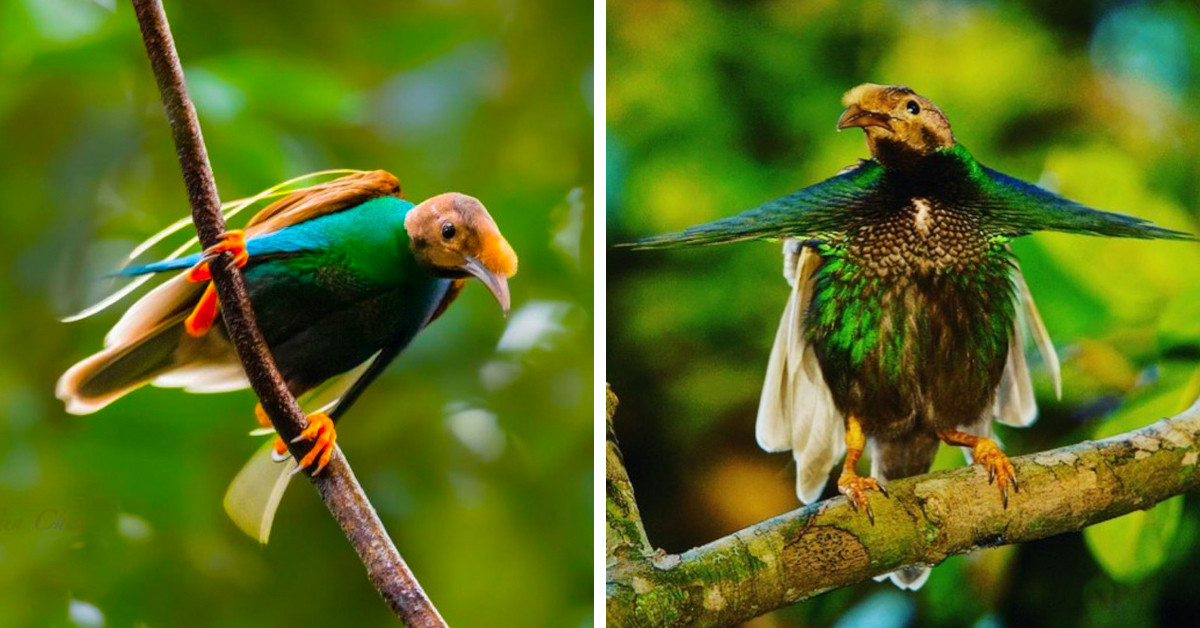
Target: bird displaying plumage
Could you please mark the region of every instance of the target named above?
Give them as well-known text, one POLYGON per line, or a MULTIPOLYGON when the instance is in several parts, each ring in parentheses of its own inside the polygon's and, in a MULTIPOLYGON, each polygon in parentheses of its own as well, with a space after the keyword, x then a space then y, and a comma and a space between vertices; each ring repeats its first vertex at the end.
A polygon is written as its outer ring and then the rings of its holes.
MULTIPOLYGON (((480 201, 459 193, 440 194, 416 205, 401 198, 399 180, 388 172, 362 172, 294 191, 264 208, 242 230, 229 232, 218 246, 195 255, 122 269, 119 274, 130 276, 172 272, 177 273, 133 304, 105 337, 104 349, 73 366, 59 379, 56 392, 71 414, 93 413, 146 383, 194 392, 220 392, 249 387, 239 359, 217 314, 217 302, 208 271, 209 260, 222 251, 233 251, 242 270, 258 325, 289 390, 298 398, 343 373, 358 375, 322 410, 309 415, 309 426, 299 438, 314 442, 305 458, 281 466, 252 461, 232 487, 225 503, 238 526, 265 542, 282 489, 297 466, 319 473, 329 460, 337 436, 333 424, 420 331, 444 312, 472 277, 482 281, 506 313, 511 305, 507 280, 517 271, 517 257, 480 201)), ((264 451, 278 460, 288 458, 286 445, 278 438, 264 451)), ((259 424, 268 429, 271 421, 256 407, 259 424)))
MULTIPOLYGON (((784 273, 791 290, 769 359, 756 422, 757 443, 768 452, 791 450, 797 466, 796 493, 805 504, 819 500, 833 465, 845 456, 837 490, 874 522, 868 494, 878 490, 886 497, 886 481, 928 472, 940 442, 964 447, 975 464, 985 467, 1006 506, 1009 492, 1019 488, 1014 468, 992 436, 992 420, 1023 427, 1036 419, 1036 405, 1024 348, 1028 338, 1036 345, 1059 393, 1061 388, 1057 357, 1010 247, 1012 239, 1043 230, 1112 237, 1186 239, 1190 236, 1131 216, 1095 210, 981 165, 955 138, 946 116, 935 104, 906 87, 863 84, 845 93, 837 129, 862 128, 871 156, 831 178, 732 217, 636 242, 633 247, 647 249, 716 244, 755 239, 784 239, 784 273), (871 475, 860 477, 855 466, 867 445, 871 447, 871 475)), ((916 564, 886 575, 903 588, 915 589, 925 582, 930 568, 916 564)))

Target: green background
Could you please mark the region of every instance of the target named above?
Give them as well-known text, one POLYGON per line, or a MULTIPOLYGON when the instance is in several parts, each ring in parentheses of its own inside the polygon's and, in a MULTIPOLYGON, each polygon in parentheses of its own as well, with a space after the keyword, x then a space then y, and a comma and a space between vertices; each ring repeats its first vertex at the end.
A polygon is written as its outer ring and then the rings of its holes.
MULTIPOLYGON (((482 199, 521 258, 520 273, 511 281, 514 310, 506 321, 478 282, 373 385, 340 426, 340 443, 403 555, 451 626, 584 626, 592 624, 592 134, 592 7, 587 3, 465 0, 450 2, 169 1, 166 5, 224 200, 247 196, 284 179, 323 168, 384 168, 398 174, 410 200, 456 190, 482 199)), ((70 365, 98 348, 119 307, 72 325, 55 320, 102 297, 112 284, 99 279, 135 243, 189 212, 177 162, 131 8, 119 0, 0 0, 0 408, 0 626, 96 626, 138 626, 343 626, 396 625, 345 539, 308 483, 296 480, 283 501, 270 545, 263 548, 233 527, 220 506, 225 486, 262 440, 245 436, 254 425, 250 392, 188 397, 176 390, 142 389, 93 416, 69 417, 52 395, 55 378, 70 365)))
MULTIPOLYGON (((608 3, 607 220, 610 245, 727 216, 821 180, 867 154, 861 132, 834 132, 842 93, 861 82, 908 84, 944 109, 960 142, 985 164, 1097 207, 1134 214, 1179 229, 1200 233, 1200 8, 1193 3, 931 1, 909 2, 615 0, 608 3)), ((755 446, 753 422, 767 358, 786 298, 778 243, 741 244, 670 252, 608 249, 608 378, 621 401, 615 425, 652 544, 679 552, 797 507, 789 455, 764 453, 755 446)), ((1200 392, 1200 244, 1105 240, 1045 233, 1021 240, 1016 248, 1029 284, 1064 363, 1064 397, 1056 402, 1043 371, 1035 366, 1042 418, 1030 430, 998 429, 1010 452, 1028 453, 1136 428, 1184 409, 1200 392)), ((1199 612, 1200 505, 1190 496, 1073 535, 951 558, 916 595, 869 581, 757 619, 752 626, 1118 626, 1122 628, 1192 623, 1199 612)), ((943 447, 936 467, 964 464, 958 450, 943 447)))

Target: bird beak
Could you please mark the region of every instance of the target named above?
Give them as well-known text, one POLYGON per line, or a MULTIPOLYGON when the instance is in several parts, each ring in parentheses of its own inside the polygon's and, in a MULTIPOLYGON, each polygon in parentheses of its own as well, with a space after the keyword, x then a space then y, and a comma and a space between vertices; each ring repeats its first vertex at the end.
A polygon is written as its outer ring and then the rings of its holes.
POLYGON ((842 114, 837 123, 837 129, 841 130, 854 127, 864 128, 873 126, 885 129, 891 131, 889 123, 889 116, 865 110, 856 105, 850 105, 842 114))
POLYGON ((505 316, 509 311, 511 303, 507 278, 492 272, 479 260, 470 256, 465 256, 465 262, 461 265, 462 270, 479 279, 489 290, 497 300, 505 316))

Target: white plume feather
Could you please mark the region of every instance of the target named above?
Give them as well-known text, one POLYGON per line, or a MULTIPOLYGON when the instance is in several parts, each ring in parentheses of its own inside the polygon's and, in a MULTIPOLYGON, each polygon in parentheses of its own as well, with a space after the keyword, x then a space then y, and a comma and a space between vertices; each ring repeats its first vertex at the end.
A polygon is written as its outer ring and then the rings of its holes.
POLYGON ((791 449, 797 466, 796 493, 805 504, 819 500, 833 463, 844 454, 844 423, 833 403, 831 394, 823 378, 814 350, 805 340, 803 321, 813 294, 814 274, 821 260, 812 249, 803 247, 797 240, 788 240, 784 246, 784 275, 792 288, 771 352, 756 423, 756 437, 762 449, 773 452, 791 449))

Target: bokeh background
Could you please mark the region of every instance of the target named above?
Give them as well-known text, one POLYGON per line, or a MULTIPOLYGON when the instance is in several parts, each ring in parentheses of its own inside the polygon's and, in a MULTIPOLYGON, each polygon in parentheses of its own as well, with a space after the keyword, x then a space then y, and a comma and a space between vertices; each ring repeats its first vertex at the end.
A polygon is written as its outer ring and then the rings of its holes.
MULTIPOLYGON (((610 0, 607 31, 607 220, 609 244, 727 216, 819 181, 867 154, 861 132, 834 133, 842 92, 861 82, 908 84, 945 110, 960 141, 989 166, 1040 184, 1097 207, 1135 214, 1177 228, 1200 233, 1200 7, 1191 2, 824 1, 610 0)), ((778 243, 745 243, 672 252, 608 250, 608 378, 621 401, 615 425, 652 543, 675 553, 797 507, 790 456, 757 450, 752 425, 769 350, 786 298, 778 243)), ((1044 376, 1038 382, 1041 419, 1030 430, 998 429, 1011 452, 1028 453, 1133 429, 1184 409, 1200 392, 1200 244, 1113 240, 1037 234, 1016 246, 1027 279, 1064 363, 1064 397, 1056 402, 1044 376)), ((750 622, 755 627, 810 626, 897 628, 904 626, 1169 626, 1191 624, 1200 611, 1200 501, 1190 495, 1076 534, 954 558, 939 566, 919 594, 903 594, 889 584, 867 583, 837 591, 750 622)), ((963 465, 959 451, 944 447, 936 466, 963 465)))
MULTIPOLYGON (((298 174, 329 168, 385 168, 399 175, 411 200, 453 190, 482 198, 522 260, 512 284, 514 311, 505 321, 487 291, 474 284, 367 392, 340 426, 340 443, 401 551, 451 626, 586 626, 592 624, 593 299, 592 199, 593 57, 591 4, 549 1, 167 1, 167 8, 223 198, 241 198, 298 174)), ((254 425, 250 392, 197 396, 147 387, 93 416, 68 417, 53 396, 54 381, 66 367, 98 348, 119 307, 72 325, 56 319, 94 301, 112 286, 100 279, 133 244, 189 212, 177 163, 131 7, 120 0, 0 0, 0 462, 0 626, 393 626, 396 622, 367 581, 363 568, 312 488, 296 480, 284 499, 270 544, 263 548, 233 527, 221 508, 226 485, 263 440, 246 436, 254 425)))

